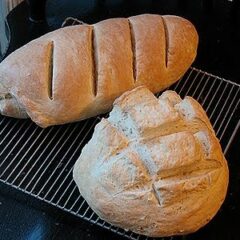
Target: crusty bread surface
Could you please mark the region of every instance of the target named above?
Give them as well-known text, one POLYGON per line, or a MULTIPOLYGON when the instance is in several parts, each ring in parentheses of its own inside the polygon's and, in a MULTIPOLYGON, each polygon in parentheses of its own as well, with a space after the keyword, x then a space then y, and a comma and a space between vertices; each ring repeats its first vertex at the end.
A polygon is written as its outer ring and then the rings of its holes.
POLYGON ((74 167, 73 174, 74 179, 78 186, 81 194, 86 200, 92 209, 103 219, 116 226, 149 236, 157 237, 187 234, 197 230, 209 222, 217 212, 225 199, 228 183, 228 167, 220 145, 209 120, 206 114, 199 103, 190 97, 181 98, 174 91, 166 91, 158 99, 146 87, 139 87, 124 94, 115 101, 113 109, 107 119, 103 118, 96 126, 92 138, 84 148, 74 167))
POLYGON ((155 93, 167 87, 178 80, 186 71, 195 59, 198 42, 198 36, 194 26, 188 21, 178 16, 163 16, 151 14, 145 14, 127 18, 118 18, 105 20, 92 25, 86 25, 71 26, 54 31, 34 40, 12 53, 0 65, 0 113, 11 117, 24 118, 29 117, 35 122, 42 127, 76 121, 103 113, 111 109, 113 101, 124 92, 140 85, 144 85, 155 93))

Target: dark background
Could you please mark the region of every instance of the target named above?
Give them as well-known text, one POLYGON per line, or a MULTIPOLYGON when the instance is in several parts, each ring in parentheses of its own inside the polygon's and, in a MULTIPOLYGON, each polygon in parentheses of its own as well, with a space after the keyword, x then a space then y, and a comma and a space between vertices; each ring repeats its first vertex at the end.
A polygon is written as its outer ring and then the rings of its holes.
MULTIPOLYGON (((31 40, 47 32, 60 27, 64 19, 69 16, 76 17, 87 23, 93 23, 110 17, 129 16, 144 13, 173 14, 183 16, 193 22, 199 32, 200 40, 198 54, 194 66, 228 79, 240 83, 240 66, 239 62, 240 48, 240 6, 239 1, 215 0, 216 1, 204 0, 164 0, 145 0, 131 0, 127 1, 121 0, 104 1, 96 0, 83 1, 77 0, 50 0, 46 2, 46 10, 44 16, 45 21, 34 23, 29 20, 29 11, 28 6, 25 1, 12 11, 7 18, 11 32, 11 40, 9 49, 7 54, 31 40)), ((8 240, 15 239, 31 240, 40 239, 72 240, 77 239, 102 240, 119 239, 121 238, 109 232, 92 225, 43 203, 2 184, 0 184, 0 239, 8 240)), ((240 206, 239 202, 240 168, 237 163, 240 161, 240 138, 239 132, 226 158, 230 159, 229 164, 231 175, 229 193, 222 209, 212 222, 198 232, 187 237, 187 239, 220 239, 231 240, 240 239, 239 229, 240 225, 238 215, 240 206), (223 217, 227 221, 220 221, 223 217)), ((39 20, 43 17, 42 8, 40 4, 36 9, 33 8, 30 15, 34 20, 39 20)), ((35 0, 30 3, 37 4, 42 1, 35 0)))
POLYGON ((236 0, 231 1, 227 0, 132 0, 84 0, 28 0, 33 2, 35 7, 31 12, 31 16, 37 19, 43 17, 41 4, 46 1, 45 22, 37 24, 31 23, 28 19, 29 14, 26 3, 23 3, 9 14, 8 19, 11 31, 11 43, 8 54, 25 43, 49 31, 59 28, 66 17, 70 16, 75 17, 87 23, 94 23, 103 19, 114 17, 124 17, 144 13, 173 14, 182 16, 192 21, 199 33, 200 40, 199 44, 198 55, 194 65, 202 69, 229 79, 239 82, 240 70, 239 62, 240 48, 240 1, 236 0))

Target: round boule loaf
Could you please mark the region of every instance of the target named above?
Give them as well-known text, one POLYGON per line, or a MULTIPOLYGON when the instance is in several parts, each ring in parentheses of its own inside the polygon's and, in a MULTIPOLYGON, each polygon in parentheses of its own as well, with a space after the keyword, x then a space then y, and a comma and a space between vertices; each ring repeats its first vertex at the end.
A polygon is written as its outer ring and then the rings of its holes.
POLYGON ((157 99, 146 87, 139 87, 127 92, 115 101, 113 109, 108 118, 101 121, 96 127, 92 138, 83 149, 81 155, 74 166, 73 175, 81 193, 91 207, 101 218, 114 225, 138 233, 154 237, 187 234, 195 231, 210 221, 217 212, 225 199, 228 183, 228 167, 220 146, 210 122, 200 104, 191 97, 186 97, 182 100, 179 95, 172 91, 166 91, 157 99))

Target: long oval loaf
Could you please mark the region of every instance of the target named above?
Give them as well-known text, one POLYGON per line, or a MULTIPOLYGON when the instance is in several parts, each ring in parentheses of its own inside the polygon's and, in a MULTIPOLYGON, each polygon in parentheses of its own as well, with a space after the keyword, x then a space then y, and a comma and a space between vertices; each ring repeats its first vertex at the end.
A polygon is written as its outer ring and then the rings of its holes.
POLYGON ((186 71, 195 59, 198 42, 198 35, 193 25, 188 21, 180 17, 145 14, 128 18, 120 18, 110 19, 91 25, 82 25, 66 27, 47 34, 27 44, 10 55, 0 65, 0 108, 1 114, 13 117, 22 118, 30 117, 34 122, 43 127, 81 120, 108 111, 112 106, 113 101, 124 92, 140 85, 145 85, 154 93, 162 90, 178 80, 186 71))

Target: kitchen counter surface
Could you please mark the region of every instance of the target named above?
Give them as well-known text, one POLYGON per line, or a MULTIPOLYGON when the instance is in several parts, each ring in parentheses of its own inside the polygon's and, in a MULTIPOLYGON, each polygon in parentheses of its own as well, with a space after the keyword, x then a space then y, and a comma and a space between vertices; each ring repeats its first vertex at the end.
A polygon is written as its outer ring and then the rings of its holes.
MULTIPOLYGON (((101 4, 98 6, 93 5, 83 8, 83 6, 77 11, 71 11, 69 7, 63 12, 64 2, 57 7, 55 1, 52 2, 47 11, 47 22, 35 24, 28 21, 28 11, 26 3, 21 4, 9 14, 8 19, 11 30, 11 40, 8 54, 25 43, 49 31, 59 27, 63 19, 69 14, 82 20, 91 23, 108 17, 123 16, 128 16, 146 12, 174 14, 184 16, 192 21, 196 26, 199 32, 200 42, 197 60, 193 65, 199 68, 236 82, 240 84, 240 66, 239 62, 240 50, 240 9, 238 4, 225 1, 221 1, 221 7, 214 2, 211 6, 205 5, 207 1, 199 1, 203 5, 193 4, 186 0, 180 5, 175 1, 171 6, 160 4, 165 1, 149 1, 153 5, 149 6, 143 1, 139 1, 139 6, 135 3, 130 6, 126 6, 126 1, 120 4, 121 1, 106 1, 105 5, 101 4)), ((101 240, 124 239, 99 227, 95 226, 33 198, 1 183, 0 186, 0 239, 7 240, 46 240, 50 239, 63 240, 73 240, 78 239, 95 240, 101 240)), ((218 239, 230 240, 239 239, 239 226, 240 206, 239 202, 240 188, 240 153, 239 149, 240 141, 240 132, 238 132, 234 141, 227 155, 231 175, 228 195, 223 207, 212 222, 195 234, 187 236, 186 239, 218 239)))

